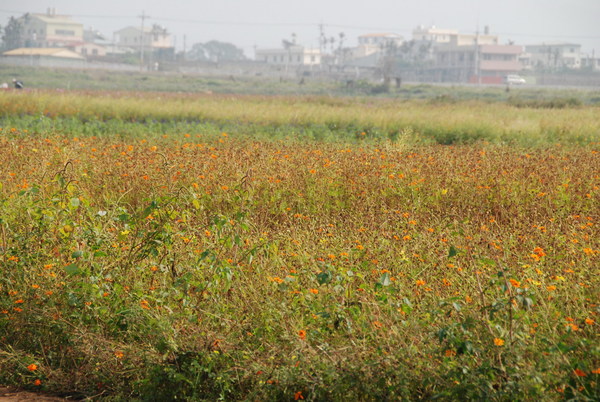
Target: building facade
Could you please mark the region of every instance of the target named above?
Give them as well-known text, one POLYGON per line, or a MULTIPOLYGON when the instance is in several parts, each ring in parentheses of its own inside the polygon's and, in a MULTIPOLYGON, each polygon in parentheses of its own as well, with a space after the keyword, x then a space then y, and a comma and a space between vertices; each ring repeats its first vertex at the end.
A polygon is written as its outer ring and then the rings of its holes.
POLYGON ((167 32, 167 29, 156 24, 148 27, 141 28, 129 26, 114 33, 114 41, 116 46, 134 49, 136 51, 144 50, 169 49, 174 47, 172 35, 167 32))
POLYGON ((73 21, 69 16, 56 14, 54 9, 48 9, 47 14, 32 14, 28 13, 17 19, 22 27, 23 42, 26 47, 35 47, 39 48, 46 47, 59 47, 68 46, 72 44, 83 42, 83 24, 73 21))
POLYGON ((436 49, 435 69, 440 81, 447 81, 492 84, 502 84, 505 76, 518 73, 522 69, 519 58, 523 50, 521 46, 511 45, 485 44, 470 44, 457 46, 453 45, 441 46, 436 49))
POLYGON ((257 49, 255 53, 255 59, 258 61, 281 66, 315 66, 321 64, 321 53, 319 49, 312 49, 297 45, 292 45, 287 48, 277 49, 257 49))
POLYGON ((555 71, 571 69, 580 69, 583 63, 582 58, 581 45, 572 43, 546 43, 535 45, 525 45, 525 53, 521 59, 524 68, 530 70, 548 70, 555 71))

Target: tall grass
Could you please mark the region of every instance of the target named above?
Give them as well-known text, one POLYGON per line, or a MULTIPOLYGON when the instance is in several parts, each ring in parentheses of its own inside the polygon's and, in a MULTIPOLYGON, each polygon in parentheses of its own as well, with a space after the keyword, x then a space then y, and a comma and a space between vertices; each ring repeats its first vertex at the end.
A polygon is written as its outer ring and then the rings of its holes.
POLYGON ((366 99, 263 97, 249 96, 211 96, 160 94, 119 93, 89 94, 85 93, 37 92, 24 93, 6 92, 0 95, 1 115, 5 117, 17 115, 28 115, 53 118, 72 117, 86 121, 163 122, 180 121, 225 124, 261 125, 279 127, 326 127, 331 130, 376 133, 380 136, 396 138, 402 133, 410 132, 439 143, 457 143, 478 141, 503 142, 527 144, 550 142, 561 143, 588 143, 600 140, 600 114, 597 106, 558 109, 551 112, 537 108, 516 107, 501 103, 466 102, 436 103, 421 101, 401 101, 366 99))

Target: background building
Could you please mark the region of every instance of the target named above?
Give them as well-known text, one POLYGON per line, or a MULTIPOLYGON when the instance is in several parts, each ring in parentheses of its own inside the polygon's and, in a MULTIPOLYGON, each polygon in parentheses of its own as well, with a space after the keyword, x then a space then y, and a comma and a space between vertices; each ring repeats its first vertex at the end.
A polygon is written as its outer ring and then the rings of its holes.
POLYGON ((83 42, 83 24, 73 21, 69 16, 56 14, 54 9, 48 9, 46 14, 26 14, 17 19, 22 27, 22 39, 25 47, 61 47, 83 42))
POLYGON ((524 67, 531 70, 550 70, 555 71, 569 69, 580 69, 582 66, 582 60, 581 45, 572 43, 546 43, 535 45, 525 45, 525 53, 521 59, 524 67))
POLYGON ((116 45, 122 47, 128 47, 140 51, 142 47, 146 50, 173 48, 173 42, 172 37, 167 31, 167 29, 156 24, 143 28, 143 35, 142 32, 142 28, 139 28, 130 26, 122 29, 114 33, 114 40, 116 45))
POLYGON ((275 49, 257 49, 255 57, 257 61, 272 64, 284 66, 313 66, 321 64, 321 53, 319 49, 312 49, 297 45, 292 45, 287 48, 275 49))

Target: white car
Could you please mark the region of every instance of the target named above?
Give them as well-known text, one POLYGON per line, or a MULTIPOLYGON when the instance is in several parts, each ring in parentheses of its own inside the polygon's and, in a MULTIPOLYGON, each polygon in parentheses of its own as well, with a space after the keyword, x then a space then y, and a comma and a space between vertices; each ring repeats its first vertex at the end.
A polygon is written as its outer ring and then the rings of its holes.
POLYGON ((522 77, 518 75, 508 75, 504 77, 504 83, 507 84, 515 84, 517 85, 526 84, 526 80, 522 77))

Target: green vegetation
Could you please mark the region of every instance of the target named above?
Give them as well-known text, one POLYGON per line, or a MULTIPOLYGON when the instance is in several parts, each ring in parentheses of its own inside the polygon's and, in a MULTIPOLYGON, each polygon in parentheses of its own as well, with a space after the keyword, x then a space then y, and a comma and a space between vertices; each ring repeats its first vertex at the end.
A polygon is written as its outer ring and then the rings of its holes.
POLYGON ((487 87, 452 85, 406 84, 398 88, 392 86, 389 90, 380 84, 361 79, 355 80, 348 86, 348 80, 333 81, 316 77, 290 78, 275 76, 237 76, 218 74, 218 67, 214 66, 215 72, 214 76, 202 76, 194 73, 121 71, 36 68, 0 65, 0 77, 4 77, 2 82, 9 82, 14 77, 18 77, 24 81, 27 89, 89 90, 171 92, 194 94, 212 93, 219 94, 330 96, 342 97, 365 96, 372 98, 385 98, 407 100, 434 100, 446 102, 473 100, 489 102, 506 102, 510 99, 520 101, 561 101, 574 99, 583 104, 600 105, 600 91, 596 89, 554 89, 534 87, 513 87, 507 92, 505 86, 487 87))
POLYGON ((555 109, 444 99, 406 101, 366 98, 219 96, 147 93, 7 91, 0 98, 0 383, 79 397, 125 400, 415 400, 596 400, 600 398, 599 293, 600 221, 600 131, 597 107, 582 104, 555 109))
POLYGON ((152 93, 70 92, 42 91, 29 92, 9 91, 0 95, 0 115, 9 126, 15 118, 27 121, 27 129, 34 131, 52 129, 76 135, 98 129, 110 133, 159 132, 172 130, 231 131, 261 136, 293 137, 300 140, 307 138, 340 142, 362 140, 364 136, 381 140, 390 139, 395 141, 446 144, 484 142, 530 145, 553 143, 570 144, 586 144, 600 141, 600 112, 598 107, 591 106, 554 109, 551 114, 544 108, 515 107, 507 104, 470 101, 464 102, 449 102, 443 99, 405 101, 385 99, 314 97, 281 97, 152 93))

